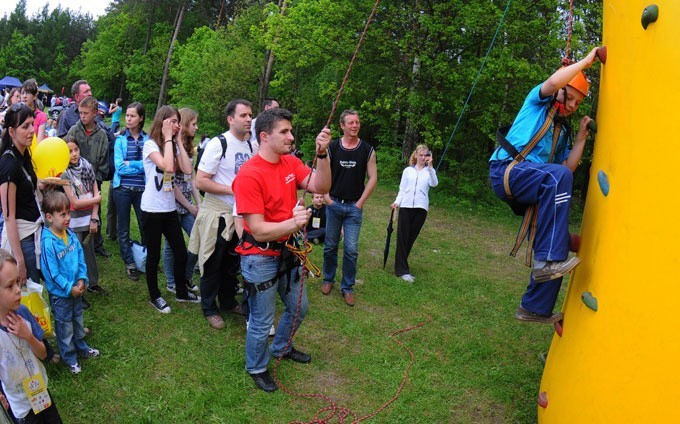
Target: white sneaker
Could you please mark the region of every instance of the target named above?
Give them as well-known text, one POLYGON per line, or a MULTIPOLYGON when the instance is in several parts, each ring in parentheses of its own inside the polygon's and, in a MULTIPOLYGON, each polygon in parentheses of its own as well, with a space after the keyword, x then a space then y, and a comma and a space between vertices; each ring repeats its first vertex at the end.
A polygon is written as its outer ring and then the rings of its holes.
POLYGON ((405 281, 411 283, 412 283, 415 281, 415 277, 410 274, 405 274, 400 277, 400 278, 405 281))
POLYGON ((77 363, 75 364, 69 366, 69 367, 72 374, 78 374, 81 372, 81 368, 79 364, 77 363))

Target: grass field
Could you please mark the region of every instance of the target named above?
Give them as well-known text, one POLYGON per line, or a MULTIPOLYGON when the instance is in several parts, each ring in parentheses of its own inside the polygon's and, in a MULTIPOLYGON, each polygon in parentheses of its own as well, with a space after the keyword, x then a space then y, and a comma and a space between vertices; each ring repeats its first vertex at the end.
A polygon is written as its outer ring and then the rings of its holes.
MULTIPOLYGON (((409 284, 392 275, 396 231, 386 271, 382 269, 385 230, 395 189, 380 187, 366 205, 361 236, 356 307, 348 308, 336 288, 329 297, 319 293, 319 279, 307 280, 311 308, 295 340, 296 347, 313 355, 312 364, 304 365, 283 361, 278 370, 282 383, 292 391, 329 395, 339 407, 351 409, 359 418, 373 412, 395 395, 410 359, 408 354, 389 337, 392 332, 432 318, 425 326, 398 336, 413 352, 415 360, 404 389, 394 403, 369 421, 377 423, 531 423, 536 421, 536 399, 542 371, 541 353, 548 350, 553 327, 518 323, 513 314, 528 278, 522 259, 507 256, 518 224, 506 209, 462 208, 441 193, 435 194, 428 219, 409 260, 417 282, 409 284)), ((48 365, 51 392, 66 423, 278 423, 311 421, 318 410, 330 405, 319 400, 292 396, 280 390, 270 395, 257 389, 244 370, 245 324, 239 316, 228 316, 226 329, 217 332, 208 326, 197 305, 178 304, 168 292, 172 314, 161 315, 150 307, 144 277, 138 283, 127 280, 116 243, 107 241, 107 249, 115 254, 109 259, 98 258, 102 285, 112 293, 107 297, 88 295, 92 308, 85 313, 86 325, 93 329, 86 341, 103 352, 101 357, 82 362, 83 373, 73 377, 64 365, 48 365)), ((323 249, 317 246, 310 258, 321 267, 323 249)), ((165 297, 164 276, 158 276, 165 297)))

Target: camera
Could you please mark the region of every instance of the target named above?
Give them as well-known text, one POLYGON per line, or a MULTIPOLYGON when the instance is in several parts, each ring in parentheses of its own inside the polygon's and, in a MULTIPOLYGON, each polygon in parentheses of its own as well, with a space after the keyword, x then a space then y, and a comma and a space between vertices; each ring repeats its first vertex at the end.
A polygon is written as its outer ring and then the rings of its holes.
POLYGON ((301 160, 304 155, 304 151, 303 153, 300 149, 296 149, 293 151, 293 155, 301 160))

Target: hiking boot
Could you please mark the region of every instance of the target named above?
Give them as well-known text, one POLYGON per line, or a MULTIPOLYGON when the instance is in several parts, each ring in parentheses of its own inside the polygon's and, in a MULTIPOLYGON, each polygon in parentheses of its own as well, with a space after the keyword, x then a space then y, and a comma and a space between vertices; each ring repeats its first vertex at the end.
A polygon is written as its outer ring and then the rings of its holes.
POLYGON ((221 316, 216 314, 217 315, 211 315, 206 317, 206 319, 211 327, 218 330, 223 328, 225 327, 225 323, 221 316))
POLYGON ((567 274, 580 263, 580 259, 577 257, 572 257, 562 261, 553 261, 547 262, 544 268, 534 269, 532 273, 535 282, 540 283, 556 279, 567 274))
POLYGON ((199 303, 201 299, 200 297, 195 294, 191 292, 187 292, 185 296, 181 296, 177 295, 176 297, 176 301, 178 302, 193 303, 199 303))
POLYGON ((267 370, 260 373, 254 374, 249 374, 255 383, 258 388, 266 392, 273 392, 277 390, 277 386, 275 382, 267 370))
POLYGON ((171 309, 165 300, 161 297, 154 299, 149 302, 158 312, 162 313, 167 314, 171 312, 171 309))
POLYGON ((348 306, 353 307, 355 304, 355 300, 354 296, 352 292, 344 292, 343 295, 345 302, 348 306))
POLYGON ((521 306, 522 305, 518 306, 516 311, 515 318, 520 321, 527 322, 534 322, 538 323, 551 324, 556 322, 562 320, 564 316, 562 312, 550 315, 544 315, 535 313, 525 309, 521 306))
POLYGON ((139 279, 139 271, 135 268, 126 268, 126 273, 128 278, 133 281, 138 281, 139 279))
POLYGON ((307 363, 311 362, 311 357, 309 354, 299 351, 292 347, 290 351, 282 356, 283 359, 288 359, 300 363, 307 363))

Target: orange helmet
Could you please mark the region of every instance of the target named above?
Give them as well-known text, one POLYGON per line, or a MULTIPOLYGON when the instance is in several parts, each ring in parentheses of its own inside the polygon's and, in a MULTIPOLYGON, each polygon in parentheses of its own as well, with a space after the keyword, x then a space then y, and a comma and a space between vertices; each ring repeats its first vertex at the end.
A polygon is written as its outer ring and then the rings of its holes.
POLYGON ((579 71, 570 81, 567 85, 572 87, 587 97, 589 90, 589 84, 588 80, 583 71, 579 71))

